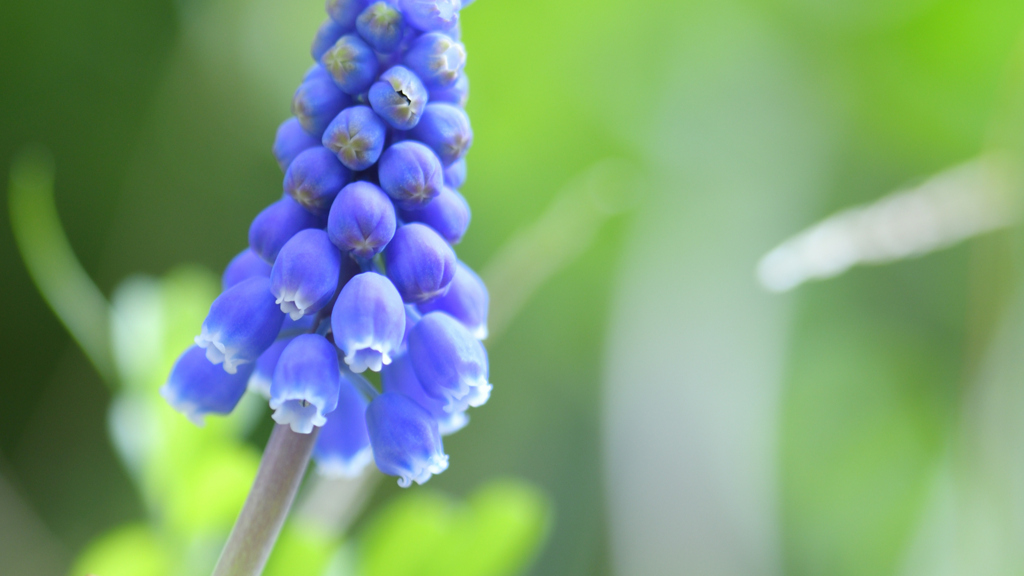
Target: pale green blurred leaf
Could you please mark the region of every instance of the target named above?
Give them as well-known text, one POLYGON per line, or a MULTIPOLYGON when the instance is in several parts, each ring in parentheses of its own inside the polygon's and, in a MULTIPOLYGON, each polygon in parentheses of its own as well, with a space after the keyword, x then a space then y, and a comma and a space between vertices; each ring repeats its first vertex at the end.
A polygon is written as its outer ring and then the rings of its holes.
POLYGON ((381 513, 367 530, 362 542, 361 576, 426 576, 430 575, 459 576, 499 576, 516 574, 523 570, 545 540, 550 522, 550 509, 545 497, 531 486, 521 481, 503 480, 489 483, 473 494, 465 505, 436 493, 423 490, 403 495, 381 513))
POLYGON ((323 531, 289 522, 282 531, 263 572, 263 576, 319 576, 325 573, 332 557, 339 547, 339 541, 323 531))
POLYGON ((171 576, 172 558, 154 531, 145 525, 128 525, 109 532, 97 539, 86 548, 78 558, 69 572, 69 576, 171 576))

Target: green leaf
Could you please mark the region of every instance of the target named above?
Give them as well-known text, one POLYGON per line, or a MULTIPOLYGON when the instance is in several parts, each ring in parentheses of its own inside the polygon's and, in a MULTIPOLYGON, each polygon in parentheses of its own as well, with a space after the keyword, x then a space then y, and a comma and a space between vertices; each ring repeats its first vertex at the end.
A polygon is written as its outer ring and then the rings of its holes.
POLYGON ((325 573, 333 555, 339 547, 340 541, 321 530, 289 522, 282 531, 263 572, 263 576, 291 576, 298 575, 319 576, 325 573))
POLYGON ((519 573, 525 568, 546 538, 550 522, 550 507, 545 497, 535 488, 525 482, 514 480, 501 480, 489 483, 472 495, 467 503, 460 503, 434 492, 421 490, 401 496, 376 517, 362 538, 360 575, 365 576, 501 576, 519 573))
POLYGON ((69 573, 72 576, 94 575, 99 576, 169 576, 171 572, 171 557, 158 538, 147 525, 134 524, 121 527, 107 533, 89 545, 78 558, 69 573))

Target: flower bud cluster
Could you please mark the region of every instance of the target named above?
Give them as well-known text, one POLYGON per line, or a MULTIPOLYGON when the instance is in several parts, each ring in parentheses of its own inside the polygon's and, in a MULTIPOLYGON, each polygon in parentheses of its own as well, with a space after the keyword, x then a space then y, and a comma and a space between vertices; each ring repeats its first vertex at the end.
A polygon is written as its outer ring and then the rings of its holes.
POLYGON ((199 423, 206 413, 228 414, 246 390, 268 397, 274 420, 300 434, 322 428, 313 454, 322 473, 347 476, 358 474, 372 460, 386 474, 398 476, 401 487, 423 482, 448 467, 440 438, 467 425, 467 409, 485 404, 490 394, 487 353, 481 342, 487 333, 488 293, 480 278, 456 257, 452 247, 462 239, 470 222, 470 207, 458 190, 466 179, 465 157, 474 137, 464 108, 468 97, 465 48, 459 40, 459 12, 471 0, 327 0, 327 19, 317 32, 310 51, 316 63, 307 71, 292 100, 293 116, 279 126, 272 151, 284 174, 282 197, 255 217, 249 231, 249 247, 231 261, 223 275, 224 292, 216 299, 194 345, 179 360, 162 392, 174 407, 199 423), (366 370, 381 373, 381 393, 359 375, 366 370))

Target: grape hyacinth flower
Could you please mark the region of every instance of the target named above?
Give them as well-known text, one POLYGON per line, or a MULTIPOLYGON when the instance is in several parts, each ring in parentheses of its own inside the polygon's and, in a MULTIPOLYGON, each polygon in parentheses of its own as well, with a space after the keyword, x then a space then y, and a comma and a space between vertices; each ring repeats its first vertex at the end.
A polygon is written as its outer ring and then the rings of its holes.
POLYGON ((412 400, 429 412, 438 424, 439 433, 443 436, 449 435, 462 429, 468 424, 469 418, 465 411, 449 412, 445 411, 445 401, 434 398, 428 395, 417 378, 408 355, 403 355, 395 360, 381 371, 381 384, 384 392, 392 392, 400 394, 412 400))
POLYGON ((249 244, 251 249, 270 265, 275 262, 280 250, 289 239, 301 230, 312 228, 321 228, 323 224, 323 219, 312 214, 287 195, 283 198, 267 207, 257 215, 250 226, 249 233, 249 244))
POLYGON ((322 336, 315 334, 305 334, 296 337, 285 346, 276 364, 270 391, 270 408, 274 410, 273 419, 280 424, 288 424, 295 433, 309 434, 315 426, 323 426, 326 422, 326 415, 334 411, 337 405, 340 386, 340 374, 335 347, 322 336))
POLYGON ((330 73, 338 87, 344 92, 351 95, 359 94, 368 89, 377 76, 379 64, 373 50, 357 34, 345 34, 338 39, 336 43, 323 54, 320 61, 324 68, 330 73))
POLYGON ((387 2, 383 1, 378 1, 369 6, 361 12, 356 21, 356 28, 360 36, 364 40, 377 52, 383 54, 389 54, 398 48, 405 33, 405 24, 403 15, 399 10, 387 2))
POLYGON ((374 460, 367 431, 366 416, 367 401, 348 379, 343 377, 341 381, 337 408, 327 416, 327 422, 322 427, 314 448, 313 457, 316 462, 318 472, 326 477, 345 478, 352 478, 357 476, 374 460))
POLYGON ((352 106, 344 110, 334 118, 323 134, 322 145, 333 151, 344 166, 354 171, 365 170, 375 164, 383 151, 387 129, 383 120, 368 106, 352 106))
POLYGON ((251 367, 245 367, 233 373, 229 373, 207 360, 206 352, 198 346, 192 346, 181 355, 176 362, 167 381, 160 390, 161 394, 173 408, 185 415, 188 419, 198 425, 202 425, 206 414, 227 414, 231 412, 244 394, 251 367))
POLYGON ((258 254, 248 247, 232 259, 226 268, 222 276, 222 289, 226 290, 246 279, 253 277, 270 277, 271 267, 258 254))
POLYGON ((456 190, 462 187, 466 180, 467 176, 467 166, 464 158, 453 163, 445 168, 443 174, 444 184, 449 187, 456 190))
POLYGON ((429 101, 435 103, 446 102, 457 106, 461 108, 465 108, 469 97, 469 79, 464 71, 451 86, 444 88, 437 87, 428 89, 429 101))
POLYGON ((419 142, 408 140, 393 144, 380 157, 378 177, 381 186, 399 206, 412 209, 424 206, 440 193, 443 183, 443 173, 440 161, 431 149, 419 142))
POLYGON ((332 313, 331 324, 337 346, 345 352, 345 362, 354 373, 361 373, 368 368, 373 371, 380 371, 383 365, 390 364, 392 352, 400 347, 405 331, 405 309, 398 291, 386 277, 372 271, 357 275, 348 282, 339 295, 332 313))
POLYGON ((445 400, 444 410, 450 413, 463 411, 470 407, 482 406, 489 398, 492 387, 488 380, 488 362, 485 348, 465 327, 454 318, 443 312, 429 312, 415 325, 409 335, 408 352, 415 373, 426 393, 432 397, 445 400))
POLYGON ((369 100, 373 110, 383 118, 392 127, 399 130, 407 130, 416 126, 425 108, 429 97, 426 89, 420 79, 405 66, 394 66, 381 75, 380 79, 369 88, 369 100))
POLYGON ((375 462, 383 473, 399 477, 398 484, 402 487, 409 487, 413 481, 423 485, 432 475, 442 473, 448 466, 448 457, 444 452, 437 421, 423 408, 402 394, 391 392, 384 392, 371 401, 366 413, 367 425, 375 462))
POLYGON ((481 342, 487 332, 488 291, 479 277, 457 259, 452 247, 463 239, 471 218, 469 205, 461 193, 473 131, 464 109, 469 92, 465 48, 460 41, 459 11, 469 0, 327 0, 328 19, 316 30, 310 50, 314 63, 293 95, 292 114, 277 128, 271 151, 283 173, 282 196, 254 217, 249 229, 249 246, 225 267, 222 294, 214 301, 193 346, 181 355, 161 392, 171 405, 197 423, 207 414, 229 414, 247 389, 268 399, 275 426, 249 498, 214 573, 259 574, 277 532, 263 527, 282 524, 311 453, 324 475, 355 476, 372 460, 382 472, 399 477, 400 486, 422 483, 449 466, 440 438, 468 424, 468 409, 483 405, 490 396, 487 353, 481 342), (367 370, 381 372, 381 392, 359 374, 367 370), (276 502, 270 509, 252 502, 262 494, 276 502))
POLYGON ((457 265, 456 273, 447 293, 426 303, 418 305, 419 310, 424 314, 437 311, 446 313, 460 322, 476 338, 481 340, 486 339, 488 333, 487 322, 489 303, 489 295, 487 289, 482 280, 473 270, 460 261, 457 265))
POLYGON ((328 219, 327 232, 335 246, 344 252, 361 259, 369 259, 376 255, 390 242, 396 231, 396 219, 395 210, 387 195, 378 187, 370 182, 358 181, 343 188, 333 203, 328 219))
POLYGON ((230 374, 236 373, 240 365, 254 362, 275 340, 280 330, 284 316, 279 309, 270 290, 270 278, 255 277, 243 281, 223 292, 213 303, 199 335, 195 339, 196 345, 206 350, 206 355, 210 362, 217 364, 223 363, 223 369, 230 374))
POLYGON ((404 221, 411 222, 417 222, 427 225, 439 234, 449 243, 454 245, 460 242, 468 227, 471 217, 470 209, 464 197, 458 192, 447 187, 443 187, 439 195, 424 207, 412 210, 399 210, 404 221))
POLYGON ((448 166, 464 157, 472 144, 473 135, 468 117, 463 110, 451 104, 443 103, 433 103, 426 106, 419 123, 411 130, 411 136, 427 145, 437 155, 443 166, 448 166))
POLYGON ((453 28, 459 23, 459 10, 461 6, 460 0, 400 0, 402 10, 409 22, 416 28, 423 31, 448 30, 453 28))
POLYGON ((464 46, 446 34, 435 32, 421 35, 411 46, 405 58, 405 63, 420 79, 429 88, 435 88, 444 89, 452 87, 456 82, 466 63, 466 55, 464 46))
POLYGON ((247 382, 247 390, 257 394, 269 400, 273 376, 278 361, 285 347, 293 339, 290 337, 283 337, 274 342, 271 346, 260 355, 254 364, 254 368, 247 382))
POLYGON ((439 234, 428 226, 418 223, 410 223, 399 228, 394 237, 385 250, 384 257, 387 264, 387 275, 405 302, 410 303, 424 303, 445 293, 454 276, 456 268, 456 258, 451 248, 439 234))
POLYGON ((307 314, 316 313, 329 303, 336 291, 341 269, 341 255, 339 250, 333 245, 325 232, 319 229, 308 229, 299 232, 288 241, 281 250, 271 272, 271 291, 283 313, 289 314, 292 320, 297 320, 307 314))
POLYGON ((292 117, 283 122, 279 127, 276 134, 272 151, 283 173, 298 154, 308 149, 320 145, 319 139, 305 131, 298 118, 292 117))
POLYGON ((321 135, 333 118, 342 110, 351 104, 350 98, 334 83, 331 74, 321 66, 315 65, 306 76, 294 94, 292 104, 292 112, 306 132, 314 136, 321 135))
POLYGON ((287 194, 311 213, 318 216, 326 216, 335 197, 342 187, 348 183, 351 177, 351 171, 343 165, 332 151, 320 146, 303 151, 293 160, 286 173, 284 180, 284 189, 287 194))

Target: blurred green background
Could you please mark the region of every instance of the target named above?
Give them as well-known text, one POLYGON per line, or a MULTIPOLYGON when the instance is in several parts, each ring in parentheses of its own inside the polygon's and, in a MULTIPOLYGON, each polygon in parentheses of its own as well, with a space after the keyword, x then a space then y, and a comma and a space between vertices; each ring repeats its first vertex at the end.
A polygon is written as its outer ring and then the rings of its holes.
MULTIPOLYGON (((758 258, 784 239, 841 208, 866 203, 992 150, 1005 150, 1016 168, 1024 157, 1024 4, 1011 0, 595 0, 588 2, 479 0, 463 12, 475 140, 464 193, 473 207, 473 224, 458 254, 489 277, 508 329, 488 343, 495 394, 466 430, 445 440, 452 466, 422 493, 467 498, 494 478, 522 478, 552 503, 550 533, 527 573, 539 575, 736 575, 1021 574, 1024 569, 1024 303, 1019 290, 1019 231, 1015 226, 910 261, 865 268, 779 296, 760 289, 753 274, 758 258), (596 200, 586 190, 610 160, 627 174, 596 200)), ((320 1, 271 0, 67 0, 58 4, 0 0, 0 164, 5 172, 25 146, 41 143, 54 158, 56 206, 74 253, 105 295, 135 273, 159 277, 187 262, 217 273, 244 246, 250 218, 280 194, 280 173, 269 151, 275 128, 289 113, 290 96, 309 63, 308 44, 324 13, 320 1)), ((0 236, 3 373, 0 377, 0 573, 61 575, 100 534, 145 517, 147 507, 110 443, 106 422, 111 393, 41 298, 5 225, 0 236)), ((354 535, 372 540, 372 517, 400 494, 387 480, 376 491, 354 535)))

